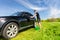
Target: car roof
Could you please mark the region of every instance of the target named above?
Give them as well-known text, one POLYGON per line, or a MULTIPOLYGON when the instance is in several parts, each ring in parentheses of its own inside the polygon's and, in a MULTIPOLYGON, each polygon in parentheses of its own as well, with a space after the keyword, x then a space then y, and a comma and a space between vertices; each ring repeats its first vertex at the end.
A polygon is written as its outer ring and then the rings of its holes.
POLYGON ((23 11, 24 12, 18 12, 11 14, 15 16, 18 15, 24 14, 33 15, 31 13, 23 11))

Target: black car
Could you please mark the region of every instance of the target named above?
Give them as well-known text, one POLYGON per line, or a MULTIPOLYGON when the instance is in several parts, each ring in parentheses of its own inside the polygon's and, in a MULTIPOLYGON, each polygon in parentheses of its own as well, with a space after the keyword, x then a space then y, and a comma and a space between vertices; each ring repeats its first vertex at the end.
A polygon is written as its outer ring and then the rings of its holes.
POLYGON ((1 35, 6 38, 10 38, 15 37, 18 33, 18 31, 29 27, 34 27, 34 24, 35 18, 31 18, 30 16, 34 16, 30 13, 28 12, 18 12, 16 13, 12 14, 14 15, 6 16, 0 16, 0 35, 1 35))

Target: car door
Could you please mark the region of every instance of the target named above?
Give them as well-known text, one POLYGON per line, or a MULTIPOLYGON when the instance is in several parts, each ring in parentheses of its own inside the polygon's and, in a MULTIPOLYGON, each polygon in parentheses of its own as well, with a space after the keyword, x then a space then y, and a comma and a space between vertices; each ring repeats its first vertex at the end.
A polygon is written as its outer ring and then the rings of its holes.
POLYGON ((32 16, 33 16, 33 15, 27 12, 28 13, 24 13, 27 15, 27 22, 28 26, 30 25, 34 25, 33 24, 34 19, 33 18, 29 18, 32 16))
POLYGON ((26 20, 25 15, 26 14, 22 13, 20 15, 20 26, 22 27, 27 26, 27 18, 26 20))

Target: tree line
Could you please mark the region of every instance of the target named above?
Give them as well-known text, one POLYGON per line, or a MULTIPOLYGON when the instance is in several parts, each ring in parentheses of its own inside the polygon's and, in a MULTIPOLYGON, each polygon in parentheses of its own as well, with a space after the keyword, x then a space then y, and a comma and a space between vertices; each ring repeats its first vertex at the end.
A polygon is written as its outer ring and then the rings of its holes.
POLYGON ((40 21, 44 22, 60 22, 60 18, 48 18, 50 19, 42 20, 40 21))

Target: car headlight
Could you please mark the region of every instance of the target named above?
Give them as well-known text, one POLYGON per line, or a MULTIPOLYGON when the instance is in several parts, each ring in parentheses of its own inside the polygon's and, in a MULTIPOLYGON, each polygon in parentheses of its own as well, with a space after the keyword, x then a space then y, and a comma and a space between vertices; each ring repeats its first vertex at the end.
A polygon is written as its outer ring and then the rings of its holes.
POLYGON ((5 22, 5 18, 0 18, 0 22, 5 22))

